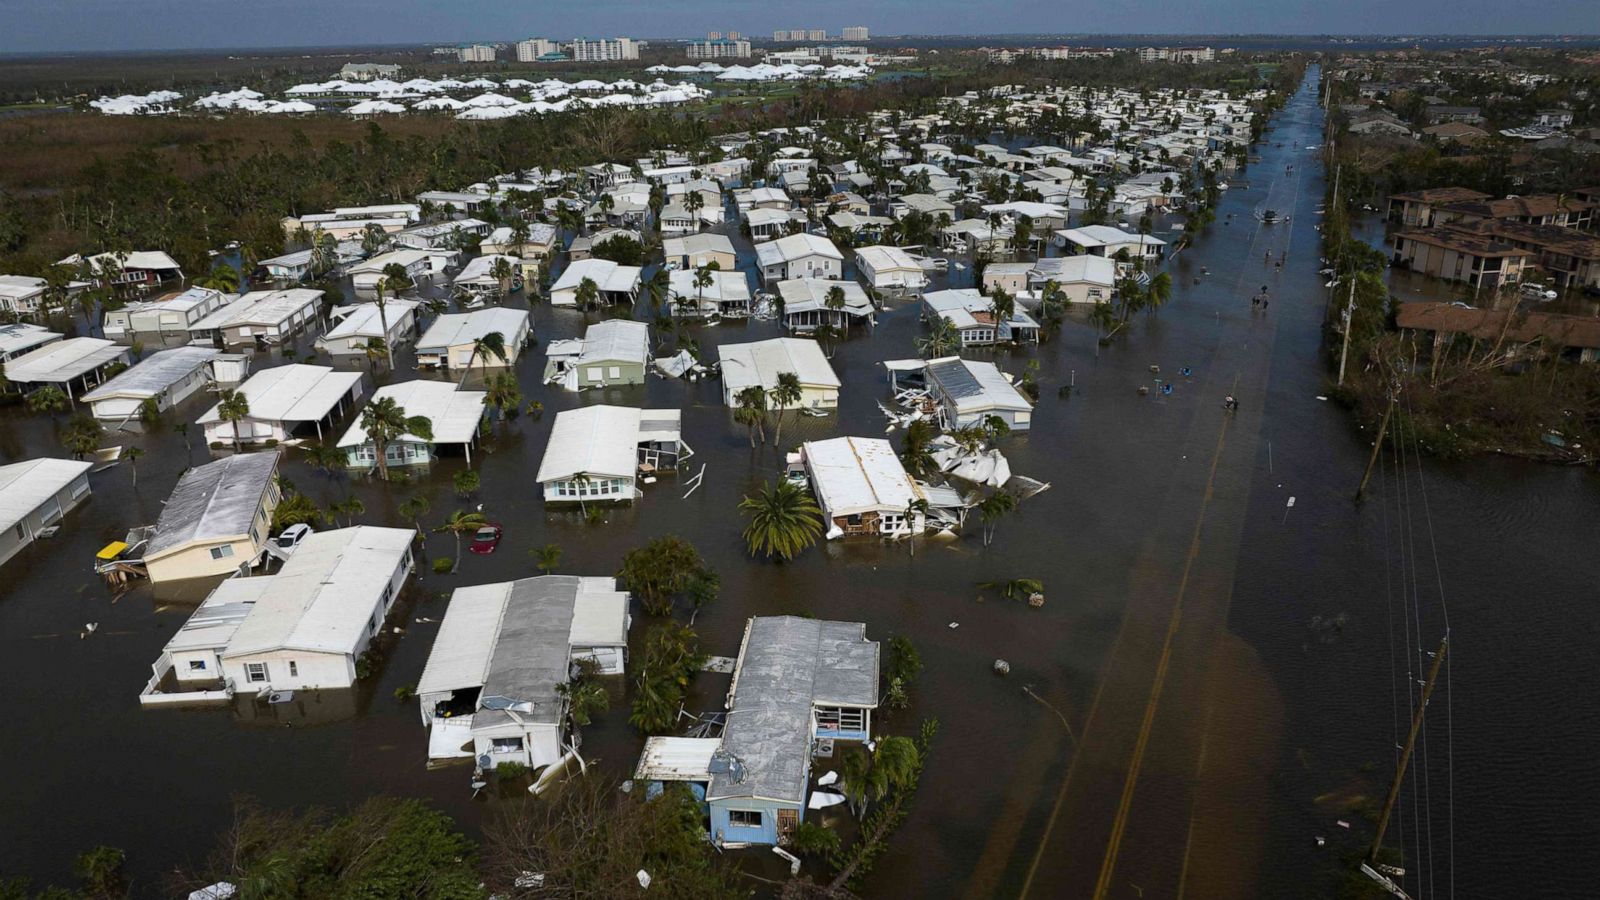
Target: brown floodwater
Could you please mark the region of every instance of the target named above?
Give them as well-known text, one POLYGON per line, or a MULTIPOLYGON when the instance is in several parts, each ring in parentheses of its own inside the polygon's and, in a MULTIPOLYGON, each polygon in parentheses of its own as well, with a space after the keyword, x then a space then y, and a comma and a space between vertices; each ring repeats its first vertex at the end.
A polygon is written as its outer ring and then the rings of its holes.
MULTIPOLYGON (((1590 750, 1600 718, 1582 686, 1596 680, 1595 529, 1600 503, 1593 473, 1495 458, 1386 468, 1365 505, 1350 502, 1369 445, 1325 394, 1320 331, 1326 298, 1318 257, 1320 111, 1308 86, 1289 104, 1203 238, 1172 261, 1174 300, 1102 349, 1080 318, 1043 346, 998 354, 1010 372, 1037 358, 1043 395, 1032 431, 1004 442, 1014 470, 1053 484, 999 524, 987 549, 975 531, 953 542, 826 544, 783 566, 745 557, 737 500, 783 467, 774 447, 750 448, 711 384, 670 381, 578 395, 540 386, 542 351, 531 351, 518 372, 527 397, 545 403, 546 416, 494 427, 480 455, 485 513, 508 528, 496 555, 464 558, 457 575, 418 574, 402 635, 379 675, 356 691, 303 698, 289 708, 141 711, 136 698, 153 660, 203 591, 156 593, 146 584, 115 598, 92 573, 92 553, 133 524, 152 522, 181 470, 209 453, 169 432, 115 438, 146 449, 135 490, 127 464, 91 475, 94 492, 61 529, 0 569, 0 674, 13 709, 1 734, 0 872, 65 883, 74 854, 98 843, 126 848, 142 896, 160 896, 164 872, 202 860, 242 794, 274 806, 344 806, 378 792, 427 798, 475 832, 503 800, 470 797, 465 769, 426 770, 426 737, 414 705, 392 695, 419 677, 450 589, 533 574, 528 548, 560 543, 564 573, 614 573, 625 550, 669 532, 690 539, 722 575, 722 597, 695 624, 710 652, 732 655, 747 616, 797 613, 864 621, 872 638, 909 635, 926 663, 910 709, 882 719, 883 730, 911 734, 924 716, 942 723, 913 812, 861 888, 863 896, 1288 897, 1332 895, 1332 873, 1370 830, 1336 800, 1383 792, 1406 713, 1407 675, 1445 628, 1430 548, 1436 544, 1452 632, 1450 677, 1431 707, 1427 745, 1389 835, 1406 850, 1413 896, 1514 897, 1536 883, 1544 896, 1584 896, 1600 876, 1592 817, 1600 786, 1590 750), (683 500, 682 478, 665 477, 632 509, 609 510, 603 525, 545 510, 532 479, 556 411, 598 402, 679 407, 705 485, 683 500), (1017 576, 1045 580, 1044 608, 983 598, 978 583, 1017 576), (1264 202, 1293 215, 1288 223, 1260 227, 1249 213, 1264 202), (1174 379, 1173 394, 1137 395, 1157 377, 1174 379), (1271 309, 1252 314, 1249 298, 1266 283, 1271 309), (1290 252, 1282 270, 1262 264, 1265 250, 1290 252), (1421 584, 1404 606, 1396 584, 1421 584), (995 658, 1011 662, 1008 678, 991 673, 995 658), (1229 393, 1242 402, 1231 417, 1220 406, 1229 393)), ((787 420, 783 441, 882 432, 883 360, 913 355, 917 309, 897 303, 875 329, 840 344, 834 362, 845 385, 838 416, 787 420)), ((465 462, 446 458, 411 487, 396 488, 315 470, 287 449, 284 474, 325 503, 353 493, 366 503, 361 522, 401 524, 395 506, 413 491, 431 496, 435 523, 455 505, 449 479, 465 462)), ((626 773, 640 745, 620 697, 585 734, 585 749, 607 772, 626 773)), ((0 462, 60 452, 51 420, 0 411, 0 462)), ((778 334, 773 322, 697 328, 702 347, 778 334)), ((537 308, 539 342, 582 333, 583 316, 537 308)), ((719 709, 727 676, 701 676, 691 704, 719 709)), ((454 554, 449 536, 428 536, 430 554, 454 554)), ((206 407, 197 397, 179 409, 190 420, 206 407)), ((636 614, 636 641, 651 621, 636 614)))

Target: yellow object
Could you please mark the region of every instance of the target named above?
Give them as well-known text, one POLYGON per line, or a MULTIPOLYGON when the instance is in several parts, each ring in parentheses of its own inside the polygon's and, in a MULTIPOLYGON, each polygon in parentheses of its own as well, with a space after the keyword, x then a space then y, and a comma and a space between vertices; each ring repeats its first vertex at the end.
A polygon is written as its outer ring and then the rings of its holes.
POLYGON ((97 554, 97 559, 108 561, 118 558, 124 551, 128 549, 128 544, 121 541, 115 541, 102 548, 97 554))

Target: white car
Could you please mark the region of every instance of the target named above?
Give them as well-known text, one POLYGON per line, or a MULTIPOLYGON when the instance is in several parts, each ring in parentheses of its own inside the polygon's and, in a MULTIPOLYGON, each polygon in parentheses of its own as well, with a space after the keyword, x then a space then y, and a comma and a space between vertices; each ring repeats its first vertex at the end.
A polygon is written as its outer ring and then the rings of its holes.
POLYGON ((274 540, 279 549, 291 554, 304 539, 314 533, 314 529, 309 524, 303 523, 299 523, 288 526, 274 540))

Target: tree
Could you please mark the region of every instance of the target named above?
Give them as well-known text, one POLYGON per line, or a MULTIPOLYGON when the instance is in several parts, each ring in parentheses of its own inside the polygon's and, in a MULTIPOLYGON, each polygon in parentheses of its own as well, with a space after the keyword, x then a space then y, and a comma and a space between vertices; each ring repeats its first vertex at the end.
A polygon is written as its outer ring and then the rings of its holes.
POLYGON ((926 477, 939 471, 939 465, 932 451, 932 442, 937 432, 935 425, 930 419, 920 418, 910 423, 902 440, 901 462, 909 474, 920 477, 926 477))
POLYGON ((154 430, 160 426, 163 414, 158 401, 155 397, 148 397, 139 403, 138 412, 138 419, 143 426, 154 430))
POLYGON ((915 343, 919 352, 923 357, 931 359, 949 356, 960 348, 960 334, 951 322, 941 316, 935 319, 928 334, 924 337, 916 339, 915 343))
POLYGON ((977 508, 983 528, 983 545, 988 546, 992 541, 995 526, 1000 519, 1015 510, 1017 504, 1015 496, 1005 491, 996 491, 978 504, 977 508))
POLYGON ((765 444, 765 432, 764 428, 767 405, 767 392, 759 385, 752 385, 740 390, 735 396, 737 406, 734 413, 735 421, 747 427, 751 447, 755 447, 755 434, 758 428, 761 434, 761 442, 765 444))
POLYGON ((559 544, 549 543, 541 547, 535 548, 528 552, 536 560, 535 564, 541 573, 546 575, 551 574, 559 566, 563 551, 559 544))
POLYGON ((609 708, 609 695, 604 686, 595 680, 599 672, 599 664, 592 658, 583 657, 574 661, 572 668, 574 673, 568 681, 557 685, 557 693, 566 703, 569 718, 575 727, 589 726, 593 717, 609 708))
POLYGON ((1015 300, 1008 292, 997 286, 993 291, 991 298, 991 310, 996 322, 997 328, 1000 324, 1010 322, 1015 313, 1015 300))
POLYGON ((490 276, 496 279, 502 296, 509 294, 514 275, 514 270, 506 256, 499 256, 491 265, 489 272, 490 276))
POLYGON ((284 490, 282 499, 274 509, 272 523, 272 530, 280 530, 294 524, 311 524, 329 520, 329 514, 324 512, 310 497, 297 491, 284 490))
POLYGON ((420 494, 415 494, 400 504, 398 511, 401 516, 412 521, 418 534, 426 545, 425 531, 419 520, 431 510, 431 503, 426 495, 420 494))
POLYGON ((1115 325, 1117 318, 1112 305, 1106 301, 1096 301, 1092 306, 1089 317, 1091 323, 1095 325, 1099 332, 1104 335, 1115 325))
POLYGON ((598 286, 591 278, 585 277, 580 282, 575 291, 575 303, 582 310, 591 310, 599 305, 600 294, 598 286))
POLYGON ((63 446, 73 454, 74 459, 81 459, 99 449, 100 442, 104 434, 104 430, 100 423, 92 416, 81 413, 72 417, 63 428, 60 437, 63 446))
POLYGON ((128 886, 123 868, 126 860, 126 854, 122 849, 105 846, 98 846, 78 856, 74 863, 74 872, 83 881, 84 897, 102 900, 127 896, 128 886))
POLYGON ((837 284, 828 289, 824 298, 824 308, 833 313, 834 323, 842 329, 845 323, 844 312, 847 305, 847 298, 844 289, 837 284))
POLYGON ((217 410, 219 419, 230 424, 235 453, 240 452, 242 446, 240 438, 240 424, 249 418, 250 412, 248 397, 237 390, 228 389, 221 392, 217 410))
POLYGON ((382 226, 370 221, 362 230, 361 242, 361 248, 364 254, 369 257, 379 253, 388 242, 388 235, 382 226))
POLYGON ((70 398, 60 389, 52 385, 45 385, 27 394, 26 405, 29 411, 35 413, 46 413, 53 414, 67 409, 71 404, 70 398))
POLYGON ((783 560, 790 560, 801 551, 815 543, 822 533, 823 525, 820 509, 807 491, 786 479, 779 479, 770 486, 764 486, 753 496, 745 496, 739 506, 740 511, 751 517, 743 532, 750 555, 764 554, 769 558, 776 556, 783 560))
POLYGON ((1152 314, 1156 312, 1169 301, 1172 293, 1172 280, 1170 274, 1166 272, 1160 272, 1152 277, 1145 289, 1148 307, 1152 314))
MULTIPOLYGON (((385 276, 378 279, 374 285, 374 302, 378 309, 383 337, 383 348, 389 370, 393 372, 394 364, 392 349, 387 342, 388 330, 386 308, 386 290, 390 282, 389 278, 385 276)), ((369 339, 368 344, 372 344, 369 339)))
POLYGON ((853 747, 840 763, 844 792, 859 819, 864 816, 869 803, 879 800, 892 791, 901 789, 914 782, 920 768, 919 750, 912 739, 901 736, 887 736, 879 739, 875 748, 869 751, 863 746, 853 747))
POLYGON ((362 515, 366 512, 364 503, 358 496, 350 495, 343 500, 330 506, 329 513, 333 516, 342 515, 346 517, 347 526, 353 526, 357 517, 362 515))
POLYGON ((780 372, 776 384, 768 396, 777 408, 777 425, 774 443, 781 447, 781 436, 785 412, 787 408, 800 402, 804 396, 797 372, 780 372))
POLYGON ((652 626, 646 636, 643 660, 635 677, 635 692, 629 722, 644 733, 659 733, 675 728, 691 677, 704 663, 706 657, 700 652, 696 633, 685 625, 672 620, 652 626))
POLYGON ((480 361, 484 364, 479 373, 486 375, 488 361, 491 357, 498 360, 502 366, 507 364, 509 359, 504 334, 497 331, 491 331, 474 340, 471 352, 458 387, 463 386, 473 364, 480 361))
POLYGON ((674 535, 651 539, 644 547, 632 549, 624 557, 618 576, 629 592, 640 598, 644 611, 650 615, 666 616, 671 614, 675 597, 688 589, 692 580, 707 568, 697 549, 690 543, 674 535))
POLYGON ((459 566, 461 548, 460 543, 462 534, 476 532, 479 528, 488 524, 487 520, 481 513, 465 511, 458 509, 452 511, 449 517, 440 525, 432 530, 437 533, 451 533, 455 536, 456 553, 451 570, 452 574, 456 572, 459 566))
POLYGON ((434 437, 430 419, 423 416, 411 416, 391 397, 381 397, 374 400, 363 410, 359 424, 373 446, 377 465, 382 479, 388 481, 388 466, 386 458, 386 449, 388 444, 404 436, 411 436, 428 442, 434 437))
POLYGON ((214 268, 204 276, 195 280, 195 286, 208 288, 227 294, 237 293, 241 282, 240 272, 230 265, 222 264, 214 268))
POLYGON ((500 420, 503 424, 516 415, 523 399, 519 382, 512 372, 499 372, 489 378, 486 388, 486 404, 496 410, 500 420))
POLYGON ((146 455, 146 451, 138 447, 128 447, 121 455, 129 461, 131 476, 131 485, 136 491, 137 487, 137 461, 141 458, 146 455))
POLYGON ((834 342, 842 336, 841 330, 831 323, 825 321, 813 330, 812 335, 822 346, 827 358, 832 358, 834 342))
POLYGON ((470 469, 464 469, 454 474, 452 481, 454 489, 459 496, 466 498, 477 492, 481 485, 481 477, 477 471, 470 469))
POLYGON ((667 269, 663 267, 658 269, 644 285, 653 313, 658 316, 662 314, 664 306, 670 295, 670 275, 667 269))
POLYGON ((388 342, 380 337, 371 337, 358 346, 369 360, 369 366, 374 375, 376 374, 376 366, 379 359, 388 360, 390 353, 388 342))

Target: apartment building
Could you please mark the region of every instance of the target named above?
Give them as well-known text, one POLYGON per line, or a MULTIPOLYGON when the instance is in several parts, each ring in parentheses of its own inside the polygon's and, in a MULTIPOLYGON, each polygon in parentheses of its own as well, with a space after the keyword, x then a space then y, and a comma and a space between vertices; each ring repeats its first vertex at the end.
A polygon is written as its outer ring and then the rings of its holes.
POLYGON ((686 44, 686 56, 692 60, 708 60, 730 58, 749 58, 752 54, 751 43, 746 40, 739 40, 714 38, 701 41, 696 41, 686 44))
POLYGON ((572 43, 571 58, 575 61, 595 62, 629 60, 638 60, 640 44, 631 38, 619 37, 611 39, 597 39, 577 38, 572 43))
POLYGON ((841 40, 848 42, 865 42, 870 40, 868 27, 864 26, 847 26, 842 29, 841 40))
POLYGON ((543 38, 532 38, 516 43, 516 57, 519 62, 535 62, 544 57, 560 53, 559 45, 553 41, 543 38))

